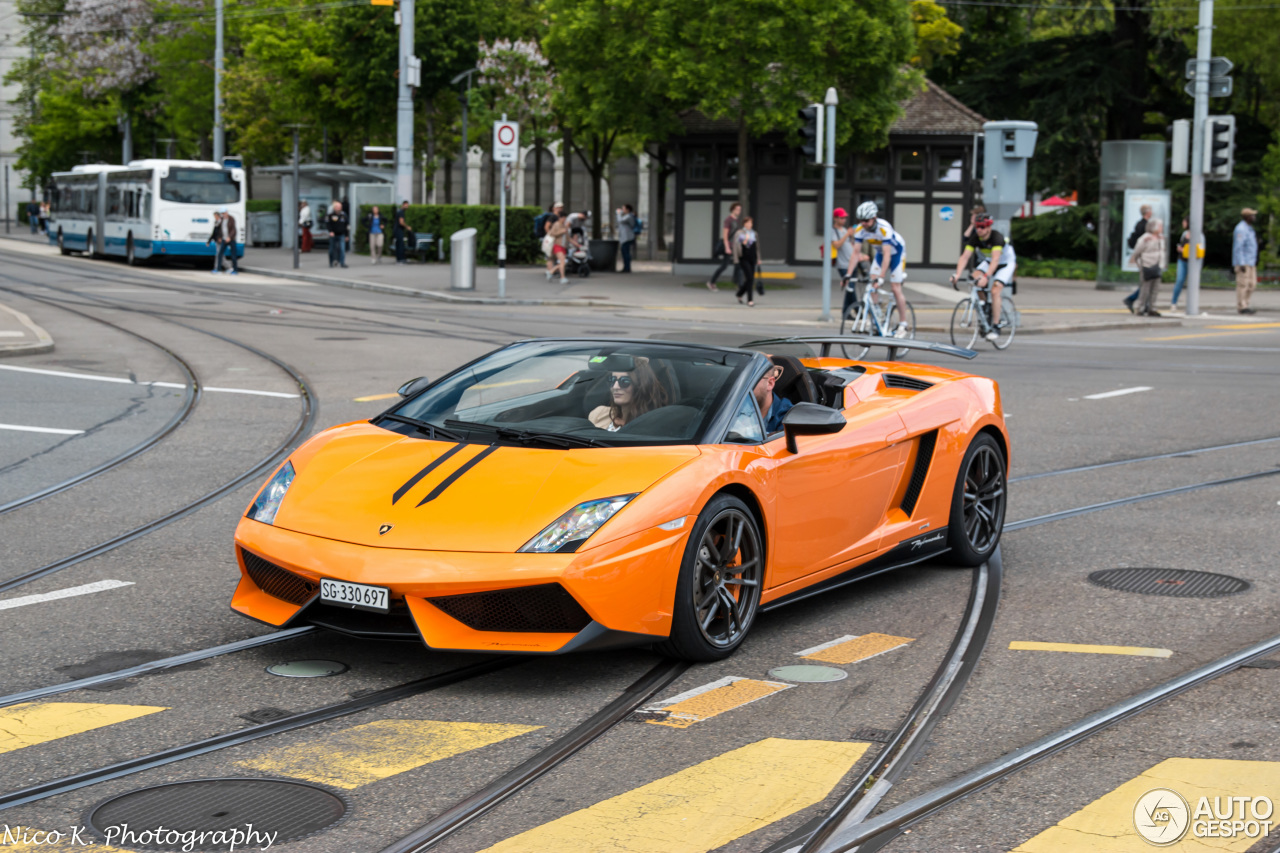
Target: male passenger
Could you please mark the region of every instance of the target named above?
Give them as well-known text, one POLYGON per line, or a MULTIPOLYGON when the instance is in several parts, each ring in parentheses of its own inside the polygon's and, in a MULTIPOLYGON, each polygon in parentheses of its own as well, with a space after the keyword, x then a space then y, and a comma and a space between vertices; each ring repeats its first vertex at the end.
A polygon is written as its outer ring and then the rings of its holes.
POLYGON ((754 387, 753 392, 765 421, 765 428, 766 434, 772 434, 781 430, 784 415, 795 405, 791 401, 783 397, 775 395, 773 391, 777 381, 783 372, 783 367, 775 365, 767 371, 754 387))

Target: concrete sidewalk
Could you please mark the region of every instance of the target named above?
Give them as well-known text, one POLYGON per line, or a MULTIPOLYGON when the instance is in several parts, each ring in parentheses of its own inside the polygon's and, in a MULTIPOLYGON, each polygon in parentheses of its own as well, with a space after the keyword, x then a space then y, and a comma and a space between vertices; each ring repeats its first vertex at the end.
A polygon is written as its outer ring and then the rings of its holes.
POLYGON ((47 331, 34 323, 26 314, 0 303, 0 357, 46 353, 54 350, 54 341, 47 331))

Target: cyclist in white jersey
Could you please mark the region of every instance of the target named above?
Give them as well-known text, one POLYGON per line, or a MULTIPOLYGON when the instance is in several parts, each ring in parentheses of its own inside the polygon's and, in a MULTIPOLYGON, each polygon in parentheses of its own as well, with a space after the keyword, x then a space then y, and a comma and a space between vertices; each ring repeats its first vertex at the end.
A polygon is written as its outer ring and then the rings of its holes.
MULTIPOLYGON (((906 278, 905 265, 905 244, 903 239, 886 220, 878 218, 878 208, 874 202, 863 202, 855 212, 858 224, 853 232, 854 252, 845 275, 851 278, 855 266, 864 259, 872 261, 870 274, 873 281, 883 281, 882 271, 886 269, 900 318, 909 317, 902 285, 906 278), (868 247, 867 254, 863 254, 864 243, 868 247), (879 249, 880 259, 874 257, 879 249)), ((904 319, 893 332, 896 337, 905 337, 910 328, 904 319)))

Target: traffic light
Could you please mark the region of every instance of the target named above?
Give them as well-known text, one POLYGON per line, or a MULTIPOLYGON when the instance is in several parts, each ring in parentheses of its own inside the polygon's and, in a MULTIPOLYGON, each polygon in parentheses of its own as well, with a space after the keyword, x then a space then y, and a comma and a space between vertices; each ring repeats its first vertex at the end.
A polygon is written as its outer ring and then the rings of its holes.
POLYGON ((1232 176, 1235 128, 1235 116, 1208 116, 1204 126, 1204 155, 1203 172, 1208 180, 1229 181, 1232 176))
POLYGON ((823 165, 824 109, 821 104, 812 104, 798 111, 802 124, 800 129, 801 148, 806 158, 816 165, 823 165))

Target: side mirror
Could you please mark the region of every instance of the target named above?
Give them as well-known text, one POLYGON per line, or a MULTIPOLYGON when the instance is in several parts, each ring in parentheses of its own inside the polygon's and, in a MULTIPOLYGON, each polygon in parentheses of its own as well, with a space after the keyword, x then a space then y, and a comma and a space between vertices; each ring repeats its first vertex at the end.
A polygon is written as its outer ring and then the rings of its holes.
POLYGON ((426 377, 419 377, 405 383, 399 387, 397 393, 402 397, 406 398, 414 395, 431 384, 430 380, 426 377))
POLYGON ((799 453, 796 439, 798 435, 838 434, 848 423, 840 411, 816 404, 803 402, 794 405, 783 417, 783 424, 788 452, 799 453))

